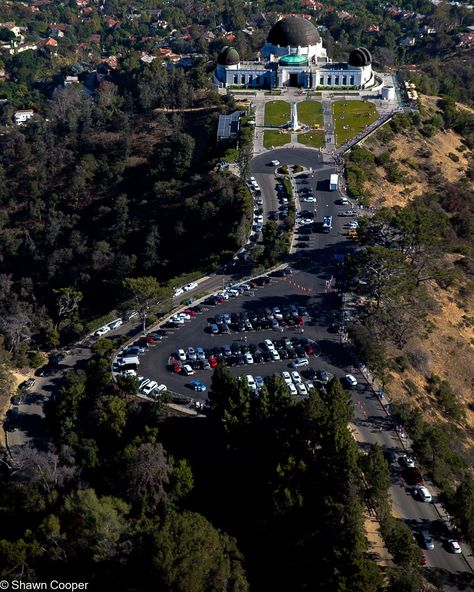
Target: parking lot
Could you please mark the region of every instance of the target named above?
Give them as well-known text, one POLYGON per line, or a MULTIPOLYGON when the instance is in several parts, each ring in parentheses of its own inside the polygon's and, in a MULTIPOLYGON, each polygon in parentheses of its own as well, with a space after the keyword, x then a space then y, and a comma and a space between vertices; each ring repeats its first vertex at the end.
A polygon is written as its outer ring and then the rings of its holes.
MULTIPOLYGON (((270 275, 268 279, 244 283, 242 288, 226 286, 225 295, 209 299, 174 316, 172 322, 160 327, 164 333, 156 341, 142 342, 143 352, 138 352, 140 362, 136 373, 166 387, 172 392, 204 399, 211 383, 212 369, 222 359, 233 374, 254 378, 259 387, 266 377, 292 371, 296 359, 308 359, 308 365, 301 368, 302 382, 311 385, 317 379, 316 371, 328 371, 331 375, 342 376, 350 367, 336 329, 340 305, 339 296, 334 290, 338 262, 350 245, 345 235, 349 218, 340 217, 341 212, 348 209, 348 205, 340 202, 340 193, 329 189, 330 170, 310 169, 294 175, 292 181, 296 202, 296 216, 294 248, 288 259, 288 269, 270 275), (332 222, 331 233, 322 232, 322 218, 330 215, 332 222), (275 355, 265 346, 265 339, 274 343, 275 355)), ((265 206, 262 211, 256 203, 256 217, 264 215, 282 224, 288 213, 285 190, 276 177, 274 169, 263 163, 249 183, 265 187, 265 206)), ((305 389, 300 389, 297 394, 305 394, 305 389)), ((261 217, 255 220, 260 228, 261 217)))
POLYGON ((308 365, 301 370, 304 382, 314 382, 312 370, 324 369, 337 377, 345 373, 336 365, 340 363, 342 354, 338 335, 330 330, 338 303, 338 294, 327 289, 327 272, 318 273, 316 269, 301 270, 295 269, 290 275, 282 274, 272 276, 270 283, 256 287, 216 304, 201 304, 190 318, 174 328, 167 326, 162 341, 148 346, 145 353, 141 354, 138 374, 164 384, 173 392, 191 395, 196 398, 207 397, 203 392, 194 392, 185 385, 197 379, 208 388, 211 380, 213 359, 224 359, 232 372, 237 375, 250 375, 261 378, 292 370, 291 365, 297 358, 308 358, 308 365), (174 371, 174 365, 190 365, 194 372, 190 377, 174 371), (272 341, 280 359, 275 359, 263 344, 268 339, 272 341), (202 348, 205 357, 198 361, 197 348, 202 348), (215 323, 219 328, 218 333, 212 333, 209 327, 215 323), (245 353, 251 353, 252 359, 249 364, 245 359, 245 353), (222 332, 222 325, 227 325, 229 331, 222 332), (279 310, 276 314, 282 318, 275 319, 275 306, 279 310), (274 328, 270 326, 275 320, 278 324, 274 328), (190 347, 192 354, 192 359, 187 355, 190 347), (229 324, 223 322, 228 314, 229 324), (202 369, 205 360, 207 369, 202 369))

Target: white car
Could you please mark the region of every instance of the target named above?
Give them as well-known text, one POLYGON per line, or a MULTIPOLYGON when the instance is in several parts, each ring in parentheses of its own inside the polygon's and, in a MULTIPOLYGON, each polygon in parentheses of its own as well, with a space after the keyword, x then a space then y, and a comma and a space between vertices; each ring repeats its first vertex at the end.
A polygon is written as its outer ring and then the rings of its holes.
POLYGON ((267 350, 272 351, 276 350, 275 349, 275 347, 273 343, 270 339, 265 339, 264 341, 265 347, 266 345, 267 350))
POLYGON ((292 383, 290 384, 288 384, 287 387, 290 395, 295 395, 295 397, 298 393, 298 392, 295 385, 292 383))
POLYGON ((415 468, 415 462, 413 458, 407 455, 403 455, 401 458, 401 463, 407 468, 415 468))
POLYGON ((272 166, 278 166, 280 165, 280 161, 276 160, 272 160, 271 163, 272 166))
POLYGON ((246 378, 247 383, 250 388, 255 391, 256 389, 257 391, 257 386, 254 377, 251 375, 247 375, 246 378))
POLYGON ((256 178, 252 176, 251 178, 250 176, 250 182, 251 184, 256 183, 256 178))
POLYGON ((309 365, 309 362, 307 358, 298 358, 294 360, 293 360, 290 365, 294 368, 303 367, 309 365))
POLYGON ((460 546, 458 541, 451 539, 449 540, 448 541, 448 547, 451 552, 455 554, 461 554, 462 552, 462 550, 460 546))
POLYGON ((121 326, 123 323, 122 319, 117 319, 109 324, 110 329, 112 330, 117 328, 121 326))
POLYGON ((228 300, 230 296, 229 295, 227 292, 228 291, 218 292, 217 296, 220 297, 225 298, 223 299, 228 300))
POLYGON ((346 217, 351 217, 356 216, 356 212, 353 210, 346 210, 339 213, 339 216, 346 217))
POLYGON ((197 358, 197 355, 195 349, 192 347, 188 347, 187 350, 187 356, 189 360, 193 360, 194 362, 197 358))
POLYGON ((246 352, 244 356, 245 362, 247 364, 253 364, 254 362, 254 360, 252 355, 250 352, 246 352))
POLYGON ((281 375, 286 384, 288 385, 292 384, 292 381, 290 373, 286 371, 282 371, 281 375))
POLYGON ((285 197, 283 197, 281 201, 283 205, 288 205, 288 199, 285 197))
POLYGON ((346 374, 344 377, 344 379, 347 385, 351 386, 349 387, 353 387, 357 386, 358 383, 355 377, 351 374, 346 374))
POLYGON ((427 487, 423 486, 419 486, 415 488, 416 493, 420 499, 424 502, 432 502, 432 496, 430 492, 427 487))
POLYGON ((302 201, 308 203, 316 203, 316 198, 314 197, 307 197, 302 200, 302 201))
POLYGON ((276 307, 273 307, 272 311, 275 318, 280 320, 283 319, 283 316, 279 307, 275 306, 276 307))
POLYGON ((170 319, 170 321, 176 324, 183 325, 184 325, 185 321, 184 318, 180 317, 177 315, 173 315, 170 319))
POLYGON ((184 292, 183 288, 175 288, 174 291, 174 297, 176 297, 182 295, 184 292))
POLYGON ((279 361, 281 358, 278 352, 274 349, 275 350, 271 350, 270 352, 273 361, 279 361))
POLYGON ((348 228, 351 229, 357 229, 359 225, 357 221, 352 221, 348 223, 348 228))
POLYGON ((94 335, 98 337, 100 337, 105 334, 107 333, 111 330, 110 326, 106 325, 97 330, 94 335))
POLYGON ((291 373, 291 377, 294 383, 296 384, 300 384, 302 383, 302 379, 300 375, 297 371, 292 371, 291 373))
POLYGON ((178 349, 178 353, 177 351, 179 361, 186 361, 187 358, 186 353, 183 349, 178 349))
POLYGON ((139 378, 139 390, 143 390, 141 389, 146 386, 150 381, 150 379, 141 377, 141 381, 139 376, 139 378))
POLYGON ((177 314, 177 317, 181 319, 182 319, 186 320, 184 321, 191 320, 191 316, 187 313, 183 312, 181 312, 177 314))
POLYGON ((167 389, 166 385, 162 384, 161 384, 155 389, 159 392, 163 392, 167 390, 167 389))
POLYGON ((148 395, 149 395, 158 387, 158 383, 155 381, 149 381, 142 389, 143 394, 148 395))
POLYGON ((136 370, 130 369, 126 369, 128 370, 122 370, 120 374, 125 377, 131 376, 136 377, 137 375, 137 374, 136 370))
POLYGON ((192 282, 190 283, 185 285, 183 288, 185 291, 189 291, 194 289, 198 287, 198 286, 197 282, 192 282))
POLYGON ((194 371, 190 365, 184 365, 181 370, 182 374, 186 376, 194 375, 194 371))
POLYGON ((303 383, 299 383, 301 384, 296 384, 296 387, 299 394, 304 396, 308 395, 308 391, 306 387, 303 383))

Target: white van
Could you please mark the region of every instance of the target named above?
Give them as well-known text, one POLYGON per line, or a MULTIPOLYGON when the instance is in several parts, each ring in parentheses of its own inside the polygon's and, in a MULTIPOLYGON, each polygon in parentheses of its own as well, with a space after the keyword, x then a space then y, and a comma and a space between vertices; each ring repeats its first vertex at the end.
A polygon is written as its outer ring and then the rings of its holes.
POLYGON ((133 365, 137 365, 137 367, 140 363, 138 356, 134 355, 136 356, 130 356, 122 357, 117 359, 117 365, 120 366, 133 365))

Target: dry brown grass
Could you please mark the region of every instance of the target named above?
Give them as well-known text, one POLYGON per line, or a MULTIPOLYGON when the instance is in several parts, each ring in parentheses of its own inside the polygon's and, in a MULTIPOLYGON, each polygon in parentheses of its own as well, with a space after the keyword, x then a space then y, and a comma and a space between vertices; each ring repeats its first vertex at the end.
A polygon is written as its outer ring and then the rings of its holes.
MULTIPOLYGON (((470 407, 474 402, 474 298, 460 302, 457 290, 459 286, 444 290, 432 283, 428 288, 436 309, 428 316, 427 330, 419 332, 405 348, 423 350, 429 354, 427 368, 420 371, 411 366, 403 372, 392 372, 389 390, 393 400, 412 405, 419 409, 427 421, 449 421, 442 413, 435 398, 426 391, 427 376, 433 374, 448 381, 466 413, 466 423, 469 428, 474 429, 474 410, 470 407), (410 393, 406 386, 407 379, 416 386, 417 393, 410 393)), ((404 206, 417 196, 439 187, 446 182, 455 183, 463 177, 473 155, 469 150, 457 151, 462 144, 462 137, 452 131, 442 132, 431 138, 424 138, 418 133, 409 131, 398 134, 388 146, 372 141, 369 148, 377 155, 389 149, 391 158, 398 163, 405 176, 406 184, 392 184, 387 181, 384 169, 379 166, 376 170, 376 178, 365 186, 373 196, 373 206, 404 206), (450 153, 458 155, 459 162, 455 162, 449 157, 450 153)), ((432 112, 438 111, 437 97, 422 97, 423 107, 432 112)), ((446 265, 450 267, 457 256, 446 256, 446 265)), ((474 440, 466 433, 466 446, 474 446, 474 440)), ((464 105, 457 106, 474 113, 472 109, 464 105)), ((401 352, 392 352, 395 358, 401 352)))
MULTIPOLYGON (((463 177, 468 167, 472 152, 466 149, 462 153, 458 149, 463 145, 461 136, 453 131, 440 132, 431 138, 426 138, 411 130, 397 134, 388 145, 372 139, 367 146, 377 155, 389 150, 391 158, 397 162, 405 178, 405 182, 401 185, 387 182, 385 170, 381 167, 376 167, 375 178, 366 185, 367 192, 372 196, 371 205, 378 207, 384 206, 391 207, 396 205, 403 206, 416 197, 437 186, 440 181, 455 183, 463 177), (459 158, 459 162, 454 162, 448 154, 454 154, 459 158)), ((428 112, 438 112, 437 97, 423 97, 422 102, 428 112)))

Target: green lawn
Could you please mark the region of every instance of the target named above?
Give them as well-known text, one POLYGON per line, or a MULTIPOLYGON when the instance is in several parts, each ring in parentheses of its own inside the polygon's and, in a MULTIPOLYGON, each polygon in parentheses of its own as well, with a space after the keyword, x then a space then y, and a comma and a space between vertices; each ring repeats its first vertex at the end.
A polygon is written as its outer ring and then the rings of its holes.
POLYGON ((285 144, 290 142, 291 138, 289 133, 285 132, 280 133, 279 131, 273 130, 265 130, 264 133, 263 144, 265 148, 270 149, 273 147, 281 146, 285 144))
POLYGON ((266 103, 265 108, 265 126, 279 126, 285 124, 289 121, 290 117, 290 104, 285 101, 279 100, 275 100, 266 103))
POLYGON ((298 119, 299 123, 312 126, 316 125, 317 127, 321 128, 323 127, 323 123, 322 104, 317 101, 310 101, 307 100, 297 103, 297 111, 298 119))
POLYGON ((325 145, 325 135, 324 131, 315 131, 311 132, 302 133, 298 134, 298 142, 307 146, 315 148, 323 148, 325 145))
POLYGON ((337 101, 333 103, 333 111, 336 139, 336 145, 340 146, 356 135, 367 126, 374 122, 377 118, 377 112, 373 103, 355 100, 350 100, 346 101, 337 101))

